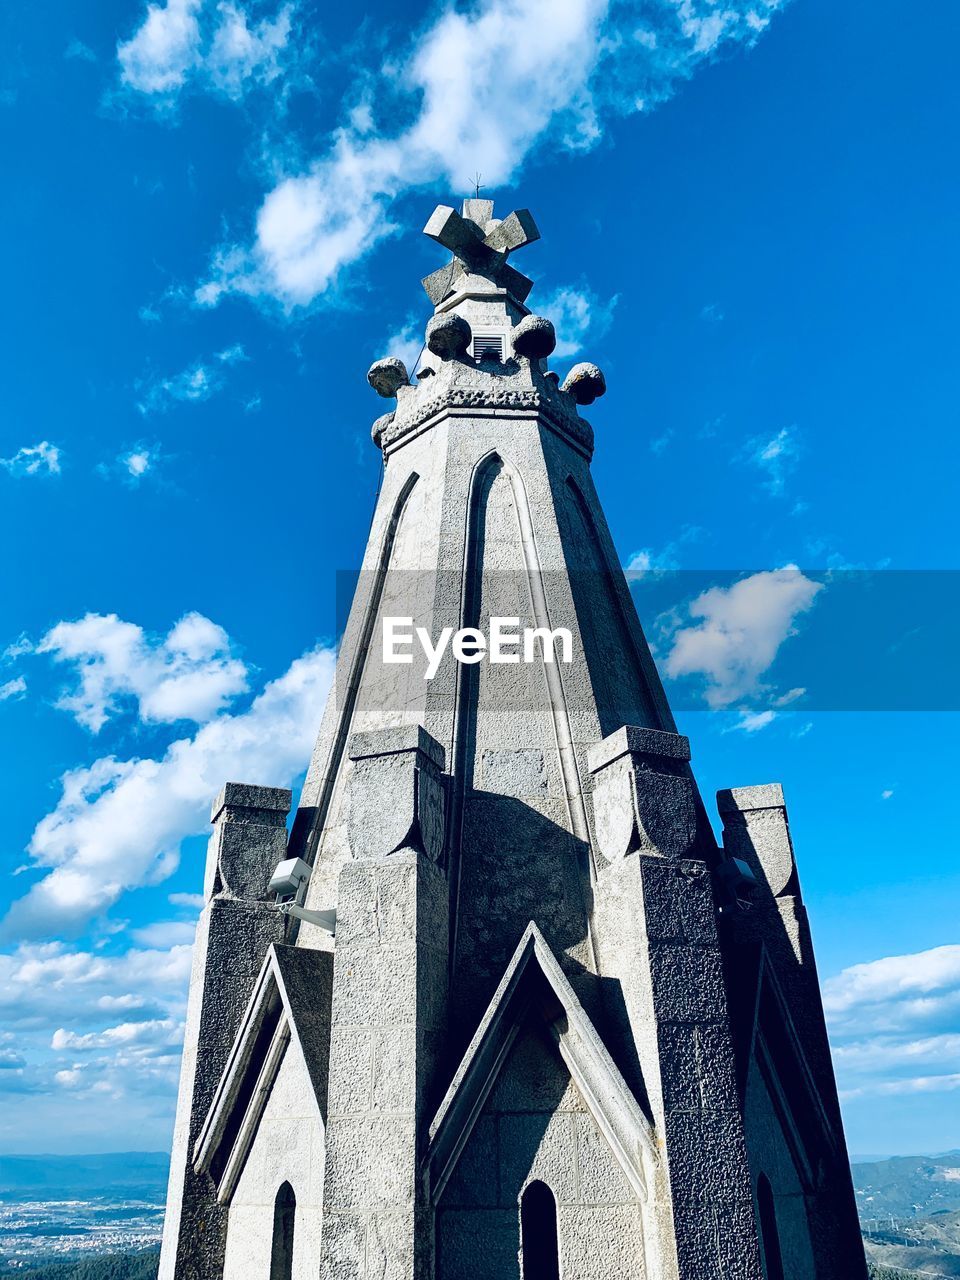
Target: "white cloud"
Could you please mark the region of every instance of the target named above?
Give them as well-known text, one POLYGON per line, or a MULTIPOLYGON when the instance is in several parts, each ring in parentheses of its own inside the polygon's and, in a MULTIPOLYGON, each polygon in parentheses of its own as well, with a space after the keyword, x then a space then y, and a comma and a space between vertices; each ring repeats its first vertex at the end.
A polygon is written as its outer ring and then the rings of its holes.
POLYGON ((168 900, 171 905, 180 907, 195 911, 200 911, 203 907, 205 903, 205 899, 203 895, 198 893, 187 893, 180 892, 168 894, 168 900))
POLYGON ((150 451, 145 449, 136 449, 120 458, 121 462, 126 468, 132 478, 139 479, 151 468, 152 460, 150 451))
POLYGON ((12 953, 0 954, 0 1014, 5 1025, 16 1027, 19 1035, 69 1022, 73 1026, 97 1024, 123 1013, 128 1021, 132 1012, 143 1011, 150 1017, 178 1016, 182 1011, 190 970, 191 946, 182 944, 165 951, 132 949, 121 955, 106 956, 89 951, 73 951, 61 942, 23 944, 12 953))
POLYGON ((181 921, 158 921, 132 930, 132 937, 139 946, 163 949, 182 944, 192 945, 196 929, 195 924, 181 921))
POLYGON ((31 476, 60 474, 61 468, 61 450, 47 441, 42 441, 34 446, 24 446, 9 458, 0 458, 0 466, 7 470, 13 476, 31 476))
POLYGON ((259 208, 252 245, 227 244, 214 255, 209 278, 195 293, 200 305, 214 305, 226 292, 277 299, 287 307, 306 304, 327 291, 342 269, 361 258, 394 229, 389 207, 400 194, 432 183, 467 191, 478 169, 489 189, 509 183, 535 148, 548 138, 562 150, 590 148, 601 135, 604 114, 642 110, 662 100, 724 41, 753 42, 780 6, 780 0, 732 0, 720 11, 713 0, 655 0, 654 6, 610 5, 607 0, 482 0, 467 11, 447 7, 424 29, 417 31, 399 57, 393 53, 374 79, 380 97, 349 105, 344 124, 329 136, 323 152, 304 170, 281 177, 259 208), (399 133, 379 134, 370 127, 375 120, 400 117, 410 121, 399 133))
POLYGON ((881 799, 885 800, 889 800, 893 796, 894 792, 892 789, 884 789, 881 793, 881 799))
POLYGON ((732 727, 749 733, 754 733, 768 726, 776 717, 776 712, 768 708, 759 712, 744 712, 739 721, 732 727))
POLYGON ((960 1060, 960 1033, 953 1032, 919 1039, 902 1039, 881 1036, 871 1039, 853 1041, 838 1045, 834 1052, 835 1062, 845 1070, 874 1070, 878 1068, 886 1070, 905 1065, 913 1069, 923 1065, 940 1065, 955 1066, 960 1060))
POLYGON ((293 5, 285 5, 274 19, 251 24, 244 10, 234 3, 222 3, 217 6, 220 18, 203 65, 212 85, 230 99, 239 100, 251 84, 269 85, 281 74, 283 55, 291 35, 293 5))
POLYGON ((554 354, 559 360, 579 354, 589 334, 595 340, 599 340, 609 328, 618 299, 618 294, 606 302, 601 302, 593 292, 586 287, 578 288, 567 286, 558 289, 542 300, 538 300, 536 310, 553 322, 557 335, 557 346, 554 354))
POLYGON ((142 628, 112 615, 89 614, 75 622, 60 622, 45 635, 36 650, 74 668, 76 687, 64 692, 56 705, 74 715, 78 722, 95 733, 132 698, 136 701, 139 719, 152 723, 172 723, 182 719, 203 723, 222 711, 230 700, 248 688, 247 670, 242 661, 232 655, 229 637, 223 629, 195 611, 182 617, 163 639, 149 637, 142 628))
POLYGON ((780 570, 760 572, 739 580, 727 588, 715 587, 700 594, 688 606, 689 617, 702 620, 694 625, 678 627, 672 635, 664 666, 671 679, 693 674, 705 677, 705 699, 712 708, 724 708, 756 695, 761 689, 761 679, 771 666, 785 640, 796 633, 795 620, 811 607, 822 586, 791 565, 780 570))
POLYGON ((153 1048, 160 1046, 177 1045, 182 1042, 182 1026, 170 1019, 122 1023, 97 1032, 81 1033, 59 1027, 53 1034, 50 1047, 57 1051, 111 1048, 122 1045, 148 1045, 153 1048))
POLYGON ((180 1047, 192 948, 182 945, 165 951, 133 949, 122 955, 70 950, 61 942, 20 945, 13 953, 0 954, 0 1022, 14 1029, 0 1039, 16 1040, 17 1061, 0 1061, 0 1094, 6 1094, 4 1115, 9 1135, 15 1132, 21 1110, 11 1107, 9 1094, 43 1095, 43 1115, 22 1115, 22 1138, 38 1134, 44 1143, 64 1131, 102 1139, 107 1134, 119 1145, 132 1130, 143 1133, 145 1124, 158 1144, 166 1141, 179 1070, 180 1047))
POLYGON ((129 487, 136 488, 156 477, 165 458, 159 444, 149 444, 139 441, 130 447, 124 449, 109 463, 100 463, 96 468, 97 473, 106 479, 118 478, 129 487))
POLYGON ((772 437, 755 437, 746 445, 746 460, 764 473, 764 486, 771 495, 783 494, 787 477, 796 465, 800 452, 796 426, 782 428, 772 437))
POLYGON ((116 48, 122 83, 128 89, 167 103, 189 84, 208 89, 232 100, 239 100, 251 87, 270 85, 280 76, 293 28, 293 5, 284 5, 273 17, 252 23, 246 9, 227 0, 215 5, 206 0, 168 0, 162 4, 148 4, 145 18, 133 36, 116 48))
POLYGON ((679 568, 681 553, 686 546, 699 540, 704 535, 704 529, 694 525, 685 525, 677 536, 657 551, 649 547, 640 549, 631 553, 625 566, 627 571, 637 576, 648 574, 656 575, 679 568))
POLYGON ((195 403, 207 400, 223 386, 223 379, 217 371, 204 363, 198 362, 174 376, 154 382, 147 387, 144 395, 137 407, 142 414, 168 410, 174 402, 195 403))
POLYGON ((216 354, 216 358, 223 363, 230 365, 247 361, 249 358, 246 353, 244 346, 240 343, 236 343, 222 350, 216 354))
POLYGON ((20 675, 0 685, 0 702, 15 698, 21 697, 26 693, 27 687, 25 679, 20 675))
POLYGON ((197 15, 203 0, 168 0, 165 4, 149 4, 144 22, 131 39, 118 45, 117 53, 121 68, 121 78, 127 86, 147 94, 165 94, 183 87, 188 75, 198 64, 200 53, 200 28, 197 15))
POLYGON ((88 919, 107 910, 127 890, 164 880, 177 867, 182 840, 207 831, 210 803, 226 780, 253 781, 267 785, 290 785, 307 762, 333 672, 334 653, 318 647, 295 660, 284 675, 267 685, 246 711, 220 715, 199 729, 195 736, 174 741, 158 759, 104 757, 64 775, 60 802, 36 827, 29 848, 35 864, 49 870, 27 895, 13 904, 2 926, 7 938, 47 936, 78 928, 88 919))
POLYGON ((824 983, 824 1005, 831 1023, 839 1028, 855 1026, 863 1019, 881 1018, 898 1026, 924 1020, 937 1011, 940 1002, 947 1001, 952 1009, 954 1000, 960 993, 960 944, 949 944, 921 952, 884 958, 850 967, 824 983))
POLYGON ((390 336, 383 345, 384 355, 401 359, 411 377, 415 372, 425 342, 423 322, 409 316, 404 325, 390 336))
POLYGON ((861 1097, 952 1091, 960 1086, 960 1074, 955 1071, 960 1052, 960 945, 952 944, 917 953, 887 957, 849 967, 823 984, 824 1003, 842 1098, 849 1100, 861 1097))

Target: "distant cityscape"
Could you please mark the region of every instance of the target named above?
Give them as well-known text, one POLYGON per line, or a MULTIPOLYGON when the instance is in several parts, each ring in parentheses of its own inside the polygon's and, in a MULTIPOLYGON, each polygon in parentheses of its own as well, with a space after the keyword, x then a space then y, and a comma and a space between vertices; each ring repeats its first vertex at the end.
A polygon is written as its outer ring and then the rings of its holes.
MULTIPOLYGON (((15 1275, 31 1280, 95 1280, 135 1280, 155 1274, 156 1254, 161 1239, 168 1161, 167 1153, 119 1153, 106 1155, 63 1157, 0 1157, 0 1276, 15 1275), (107 1270, 91 1267, 92 1259, 110 1259, 107 1270)), ((960 1277, 960 1150, 932 1156, 878 1158, 853 1163, 853 1174, 864 1237, 875 1280, 913 1280, 920 1277, 960 1277)))

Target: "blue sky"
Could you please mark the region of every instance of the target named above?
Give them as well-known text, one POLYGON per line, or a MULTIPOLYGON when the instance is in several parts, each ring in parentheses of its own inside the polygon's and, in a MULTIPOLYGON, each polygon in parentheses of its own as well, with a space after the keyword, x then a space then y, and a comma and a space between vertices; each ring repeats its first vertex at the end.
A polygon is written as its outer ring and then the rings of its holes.
POLYGON ((227 777, 287 785, 299 779, 320 717, 336 627, 335 572, 359 561, 379 472, 368 429, 380 409, 364 378, 371 359, 416 353, 428 309, 418 281, 439 259, 419 230, 436 201, 456 202, 476 172, 501 209, 530 205, 544 235, 519 264, 537 283, 529 303, 557 320, 563 356, 600 362, 610 393, 589 412, 598 436, 594 473, 622 561, 638 572, 637 598, 708 798, 717 787, 783 780, 830 1016, 852 1151, 907 1152, 960 1147, 960 887, 952 806, 958 716, 942 622, 957 594, 948 571, 918 579, 891 570, 952 570, 956 555, 958 197, 955 58, 960 12, 939 0, 910 22, 891 1, 651 0, 639 6, 594 0, 366 7, 125 0, 6 7, 1 17, 0 118, 5 174, 4 410, 0 422, 0 520, 9 555, 0 609, 4 918, 0 943, 2 1150, 160 1149, 168 1144, 208 801, 227 777), (906 700, 893 691, 919 670, 929 678, 906 700), (855 594, 869 572, 873 604, 855 594))

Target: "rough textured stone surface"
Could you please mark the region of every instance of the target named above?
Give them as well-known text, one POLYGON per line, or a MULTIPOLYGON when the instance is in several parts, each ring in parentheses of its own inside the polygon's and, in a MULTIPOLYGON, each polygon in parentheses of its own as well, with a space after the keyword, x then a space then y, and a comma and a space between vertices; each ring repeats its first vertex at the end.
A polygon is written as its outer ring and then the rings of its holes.
POLYGON ((366 378, 377 394, 384 398, 396 398, 399 388, 409 384, 409 377, 405 364, 397 357, 387 357, 375 362, 370 368, 366 378))
POLYGON ((689 744, 684 736, 628 725, 591 749, 588 755, 595 781, 593 797, 596 845, 606 858, 612 861, 638 851, 679 859, 693 847, 698 829, 692 780, 680 770, 680 764, 689 759, 689 744))
POLYGON ((394 413, 392 412, 382 415, 375 420, 371 428, 371 438, 374 444, 381 448, 382 438, 384 433, 392 423, 394 419, 394 413))
POLYGON ((718 792, 718 805, 723 821, 724 850, 751 866, 759 886, 750 912, 733 914, 726 923, 728 989, 756 1006, 755 1056, 740 1064, 746 1095, 746 1131, 754 1184, 762 1172, 770 1181, 788 1246, 810 1248, 808 1274, 820 1280, 840 1280, 841 1276, 862 1274, 862 1247, 848 1227, 855 1205, 809 923, 803 903, 782 788, 776 783, 718 792), (787 1128, 777 1123, 772 1098, 790 1090, 797 1111, 787 1128), (816 1084, 812 1094, 801 1082, 811 1077, 816 1084), (789 1048, 800 1045, 800 1059, 789 1048))
POLYGON ((214 1280, 222 1275, 227 1229, 227 1212, 218 1202, 211 1176, 193 1172, 191 1153, 222 1074, 248 998, 268 947, 284 937, 284 917, 268 909, 264 901, 270 875, 287 850, 284 821, 291 797, 290 791, 229 783, 214 804, 215 826, 208 845, 206 883, 208 900, 199 919, 194 951, 160 1267, 162 1280, 214 1280))
POLYGON ((471 339, 471 327, 465 318, 455 313, 446 313, 432 317, 426 327, 426 345, 431 352, 446 360, 465 353, 471 339))
POLYGON ((556 349, 556 333, 553 323, 545 317, 534 315, 528 315, 522 319, 512 332, 512 345, 516 354, 537 360, 546 358, 556 349))
POLYGON ((601 370, 593 363, 579 363, 570 370, 560 388, 571 395, 578 405, 589 405, 606 392, 606 383, 601 370))

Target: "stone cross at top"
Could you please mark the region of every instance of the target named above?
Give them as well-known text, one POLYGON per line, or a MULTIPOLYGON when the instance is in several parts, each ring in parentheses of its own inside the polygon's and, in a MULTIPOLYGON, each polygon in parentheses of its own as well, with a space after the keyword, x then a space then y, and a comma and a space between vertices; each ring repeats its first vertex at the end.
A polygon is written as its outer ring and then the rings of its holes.
POLYGON ((529 211, 525 209, 514 211, 502 220, 493 218, 493 201, 478 198, 464 200, 461 214, 448 206, 438 205, 424 228, 424 234, 451 251, 454 256, 448 264, 427 276, 422 282, 428 296, 436 307, 454 290, 459 280, 468 275, 478 276, 505 290, 522 303, 529 294, 533 282, 508 264, 507 259, 511 252, 539 239, 540 233, 529 211))

